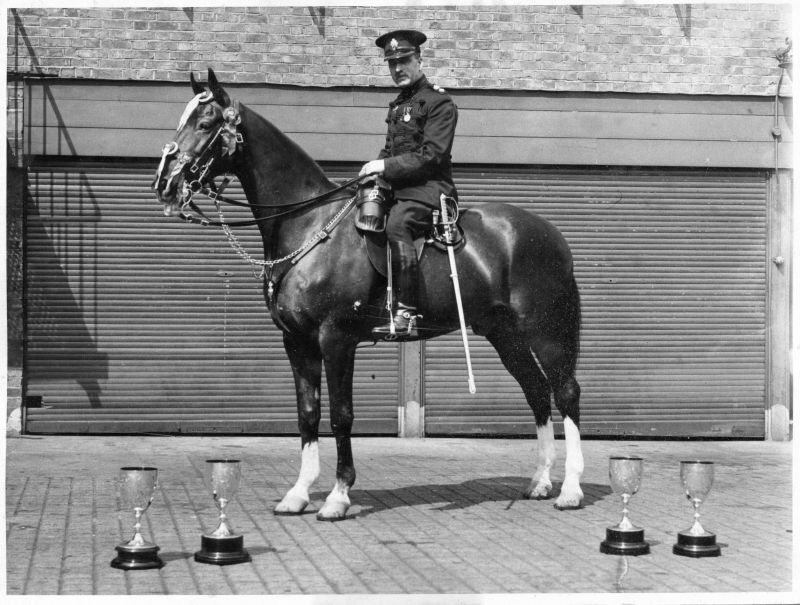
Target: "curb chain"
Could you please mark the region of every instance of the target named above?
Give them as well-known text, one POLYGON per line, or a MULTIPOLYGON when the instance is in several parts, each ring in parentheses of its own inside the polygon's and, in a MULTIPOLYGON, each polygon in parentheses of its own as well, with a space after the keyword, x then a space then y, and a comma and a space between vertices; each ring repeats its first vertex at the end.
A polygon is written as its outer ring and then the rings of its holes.
POLYGON ((301 247, 279 259, 269 260, 259 260, 252 257, 244 248, 237 237, 226 223, 219 203, 215 199, 215 203, 220 220, 222 229, 226 236, 232 248, 238 256, 250 264, 254 277, 260 281, 264 279, 267 269, 271 269, 276 265, 289 260, 299 255, 307 249, 315 245, 329 235, 329 229, 337 223, 355 201, 356 197, 354 195, 337 213, 322 230, 318 232, 310 239, 303 243, 301 247), (254 267, 261 267, 260 271, 256 271, 254 267))

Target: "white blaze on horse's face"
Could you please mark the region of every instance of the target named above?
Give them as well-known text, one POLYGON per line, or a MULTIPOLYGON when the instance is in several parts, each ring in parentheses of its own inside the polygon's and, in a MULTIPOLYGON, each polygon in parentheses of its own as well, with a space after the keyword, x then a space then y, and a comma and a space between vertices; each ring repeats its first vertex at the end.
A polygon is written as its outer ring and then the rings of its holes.
POLYGON ((181 117, 177 128, 177 132, 180 133, 180 132, 186 124, 191 116, 201 104, 207 103, 213 100, 213 94, 209 91, 205 91, 197 95, 188 103, 181 117))

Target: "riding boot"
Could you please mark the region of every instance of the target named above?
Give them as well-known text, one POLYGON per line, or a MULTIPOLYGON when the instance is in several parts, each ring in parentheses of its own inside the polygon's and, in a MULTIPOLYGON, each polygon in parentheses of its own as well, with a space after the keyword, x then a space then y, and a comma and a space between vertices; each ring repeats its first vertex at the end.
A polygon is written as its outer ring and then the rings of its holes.
POLYGON ((404 242, 390 241, 391 257, 391 271, 397 282, 396 295, 397 304, 393 319, 387 324, 373 329, 373 334, 382 338, 389 339, 403 340, 414 339, 418 337, 416 322, 421 316, 417 314, 418 284, 418 265, 415 247, 404 242))

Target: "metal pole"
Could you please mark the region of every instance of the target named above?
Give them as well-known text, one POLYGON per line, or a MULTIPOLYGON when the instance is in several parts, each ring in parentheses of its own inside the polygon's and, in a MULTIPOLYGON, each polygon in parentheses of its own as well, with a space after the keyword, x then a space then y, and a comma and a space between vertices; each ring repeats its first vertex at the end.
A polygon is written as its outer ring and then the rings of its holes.
MULTIPOLYGON (((451 271, 451 277, 453 282, 458 312, 462 338, 465 353, 468 375, 469 393, 476 394, 476 387, 472 367, 462 302, 453 246, 448 244, 447 248, 451 271)), ((449 244, 453 242, 451 227, 452 227, 448 213, 445 194, 441 194, 440 199, 442 222, 446 239, 449 244)), ((456 216, 451 223, 455 225, 456 216)))

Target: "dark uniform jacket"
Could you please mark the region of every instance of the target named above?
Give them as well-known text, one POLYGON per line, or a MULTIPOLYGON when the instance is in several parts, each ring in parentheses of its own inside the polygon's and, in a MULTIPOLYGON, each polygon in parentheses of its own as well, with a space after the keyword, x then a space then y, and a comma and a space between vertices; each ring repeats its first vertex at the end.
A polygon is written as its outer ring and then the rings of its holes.
POLYGON ((388 128, 385 146, 377 158, 385 160, 383 178, 390 183, 396 200, 415 200, 436 209, 440 207, 439 197, 441 192, 450 197, 458 197, 452 177, 451 151, 458 115, 457 108, 450 96, 436 88, 423 76, 416 84, 402 92, 390 105, 387 120, 388 128))

